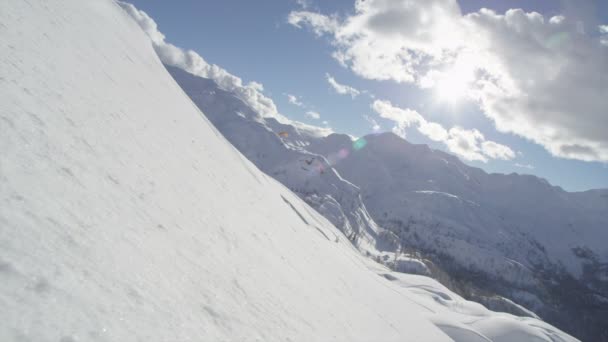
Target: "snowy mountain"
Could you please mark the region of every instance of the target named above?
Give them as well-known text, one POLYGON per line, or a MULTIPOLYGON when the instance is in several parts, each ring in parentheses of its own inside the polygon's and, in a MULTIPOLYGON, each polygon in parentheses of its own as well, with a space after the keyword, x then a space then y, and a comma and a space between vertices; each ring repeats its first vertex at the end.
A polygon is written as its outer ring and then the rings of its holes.
POLYGON ((602 244, 608 237, 608 198, 605 191, 599 190, 582 193, 568 193, 535 176, 491 174, 464 164, 454 156, 422 145, 413 145, 391 133, 367 136, 355 141, 347 135, 333 134, 326 136, 266 117, 249 105, 235 92, 225 90, 211 79, 196 76, 176 67, 166 66, 171 75, 199 108, 234 146, 264 172, 283 183, 335 225, 364 252, 372 255, 396 270, 426 275, 438 273, 428 269, 438 266, 450 276, 449 282, 473 299, 497 310, 535 317, 533 313, 517 304, 521 304, 583 336, 602 336, 602 316, 606 309, 601 303, 608 295, 605 282, 608 278, 606 263, 608 249, 602 244), (576 296, 564 296, 560 293, 571 282, 575 282, 576 296), (426 259, 425 263, 410 256, 421 252, 426 259), (479 289, 489 294, 478 294, 479 289))
MULTIPOLYGON (((347 179, 360 187, 364 203, 377 223, 397 234, 403 247, 420 251, 455 278, 471 282, 478 287, 510 298, 580 336, 593 337, 593 340, 607 340, 606 319, 608 312, 608 234, 608 197, 605 189, 578 193, 569 193, 535 176, 512 174, 489 174, 480 169, 467 166, 455 157, 441 151, 433 150, 424 145, 414 145, 391 133, 364 136, 365 148, 354 152, 333 166, 347 179)), ((314 142, 308 148, 315 153, 327 155, 352 146, 351 137, 335 134, 314 142)))
POLYGON ((143 32, 122 8, 112 1, 57 0, 50 3, 7 0, 0 12, 0 40, 7 49, 0 56, 0 201, 0 341, 390 341, 572 341, 576 340, 539 320, 491 312, 480 305, 462 299, 430 278, 394 273, 360 255, 342 233, 289 190, 264 174, 228 143, 180 89, 163 66, 143 32))
MULTIPOLYGON (((562 265, 569 272, 578 277, 582 274, 583 264, 573 251, 575 247, 588 248, 596 254, 600 260, 608 260, 608 249, 604 242, 608 237, 608 214, 608 199, 602 196, 602 190, 583 193, 568 193, 535 176, 512 174, 488 174, 480 169, 467 166, 449 154, 429 148, 425 145, 413 145, 391 133, 365 136, 366 148, 351 154, 334 166, 347 179, 361 187, 365 202, 377 220, 397 219, 404 222, 411 218, 417 220, 438 220, 454 227, 448 228, 461 240, 468 237, 479 240, 464 243, 467 248, 487 248, 518 260, 522 272, 535 265, 548 261, 562 265), (530 248, 529 243, 540 243, 546 251, 538 255, 528 255, 524 252, 530 248)), ((310 146, 309 150, 326 155, 352 145, 350 137, 343 135, 332 135, 310 146)), ((497 260, 495 265, 479 265, 487 271, 494 270, 509 280, 528 282, 524 273, 518 278, 506 272, 509 267, 501 260, 497 260)), ((454 254, 455 259, 463 256, 454 254)))
MULTIPOLYGON (((588 249, 587 241, 576 234, 567 233, 553 234, 534 227, 549 229, 567 217, 579 227, 584 227, 595 256, 605 252, 600 242, 605 233, 600 224, 605 221, 605 192, 600 190, 583 193, 567 193, 534 176, 489 174, 465 165, 452 155, 430 149, 425 145, 413 145, 390 133, 370 136, 354 141, 349 136, 334 134, 325 137, 300 131, 296 128, 262 116, 233 94, 222 89, 209 79, 198 77, 174 67, 166 67, 188 95, 230 142, 261 169, 291 189, 349 236, 355 231, 363 238, 353 242, 364 252, 386 258, 389 265, 394 259, 394 251, 423 251, 431 264, 438 263, 453 277, 462 277, 478 286, 508 298, 480 295, 470 297, 490 307, 522 316, 536 316, 507 298, 512 299, 574 330, 589 327, 579 325, 571 312, 580 312, 565 305, 569 311, 559 312, 561 304, 550 306, 551 301, 567 299, 556 297, 552 289, 547 290, 547 281, 555 281, 566 271, 585 281, 581 284, 588 290, 589 276, 604 280, 606 268, 599 267, 599 273, 582 272, 590 267, 589 259, 582 258, 579 251, 588 249), (395 241, 388 241, 386 231, 377 225, 373 218, 392 230, 395 241), (484 282, 499 282, 498 286, 484 286, 484 282), (289 137, 280 137, 279 132, 288 132, 289 137), (365 206, 373 207, 371 218, 365 206), (560 217, 551 217, 556 207, 560 217)), ((422 274, 432 273, 424 263, 401 255, 391 266, 397 270, 422 274)), ((562 279, 556 283, 558 288, 564 284, 562 279)))
POLYGON ((361 199, 359 188, 341 177, 324 156, 310 152, 305 148, 320 137, 316 132, 307 131, 289 124, 281 123, 274 118, 266 118, 238 98, 236 94, 223 90, 212 80, 196 76, 175 67, 167 66, 168 71, 191 99, 223 135, 244 155, 264 172, 281 182, 334 224, 352 241, 363 249, 373 251, 376 244, 379 228, 371 218, 361 199))

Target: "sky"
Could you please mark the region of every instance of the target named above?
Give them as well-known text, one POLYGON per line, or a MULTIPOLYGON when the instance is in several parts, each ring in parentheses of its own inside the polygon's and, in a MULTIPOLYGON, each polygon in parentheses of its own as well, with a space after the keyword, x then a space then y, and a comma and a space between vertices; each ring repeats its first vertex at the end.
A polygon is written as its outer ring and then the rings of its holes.
POLYGON ((466 163, 490 172, 535 174, 569 191, 608 188, 608 1, 507 0, 345 0, 183 1, 133 0, 132 4, 149 15, 158 26, 162 43, 194 51, 208 62, 243 80, 228 80, 248 94, 256 93, 252 102, 294 120, 357 136, 378 132, 392 131, 413 143, 421 143, 455 154, 466 163))

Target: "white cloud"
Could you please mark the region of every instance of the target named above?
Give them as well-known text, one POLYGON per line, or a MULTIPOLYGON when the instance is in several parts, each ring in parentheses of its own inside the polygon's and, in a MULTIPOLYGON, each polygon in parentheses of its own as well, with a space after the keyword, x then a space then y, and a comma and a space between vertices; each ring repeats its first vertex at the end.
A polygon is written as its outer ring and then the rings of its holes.
POLYGON ((550 18, 549 22, 552 24, 558 25, 562 23, 565 19, 565 16, 561 15, 557 15, 550 18))
POLYGON ((450 151, 467 160, 475 160, 486 162, 490 159, 498 159, 509 160, 515 158, 515 152, 507 146, 485 139, 482 133, 475 129, 469 130, 456 126, 446 130, 441 124, 427 121, 424 117, 415 110, 399 108, 393 105, 388 101, 377 100, 372 103, 372 109, 378 113, 380 117, 396 122, 392 130, 396 134, 404 138, 406 137, 406 129, 410 127, 415 127, 422 134, 435 141, 443 142, 450 151))
POLYGON ((536 168, 533 165, 529 164, 524 164, 516 163, 514 164, 516 167, 529 169, 531 170, 536 168))
POLYGON ((306 9, 310 7, 311 5, 311 1, 309 0, 295 0, 296 2, 301 8, 306 9))
POLYGON ((186 51, 165 41, 165 37, 159 30, 154 20, 145 13, 129 3, 119 2, 117 3, 133 18, 151 40, 153 47, 160 59, 165 64, 180 68, 194 75, 210 79, 217 83, 220 88, 232 93, 250 106, 264 117, 274 118, 283 123, 293 125, 309 134, 324 136, 334 133, 331 129, 313 126, 290 120, 279 113, 274 102, 263 94, 263 85, 254 81, 244 84, 240 78, 231 74, 219 66, 207 62, 195 52, 190 50, 186 51))
POLYGON ((321 115, 317 112, 313 111, 308 111, 304 114, 308 117, 316 120, 320 119, 321 115))
POLYGON ((405 127, 409 127, 414 124, 416 124, 424 120, 420 114, 414 110, 408 109, 403 109, 392 105, 390 101, 381 100, 377 100, 372 103, 372 109, 376 111, 382 118, 388 119, 394 121, 398 124, 405 127))
POLYGON ((327 33, 331 33, 337 30, 339 23, 335 18, 320 14, 311 12, 303 11, 295 11, 290 13, 287 19, 288 23, 296 27, 301 28, 301 24, 304 23, 308 24, 309 26, 317 36, 320 36, 327 33))
POLYGON ((395 126, 391 129, 394 133, 406 139, 406 129, 415 124, 419 124, 423 119, 419 113, 410 109, 403 109, 393 106, 389 101, 377 100, 372 103, 372 109, 378 113, 381 117, 395 122, 395 126))
POLYGON ((428 122, 425 120, 420 123, 418 129, 422 134, 426 136, 430 139, 434 141, 446 141, 449 135, 448 131, 441 125, 437 123, 433 122, 428 122))
POLYGON ((353 98, 357 97, 360 93, 360 91, 350 86, 338 83, 330 74, 326 73, 326 78, 328 82, 337 93, 344 95, 349 95, 353 98))
POLYGON ((468 160, 475 160, 485 162, 489 159, 485 155, 484 157, 483 151, 480 145, 484 141, 484 137, 477 129, 468 130, 457 126, 451 128, 449 131, 449 136, 445 143, 450 151, 468 160))
POLYGON ((438 57, 442 50, 455 47, 458 40, 453 36, 460 31, 453 28, 454 24, 450 18, 459 12, 457 4, 453 1, 421 0, 412 1, 360 0, 355 2, 355 14, 343 20, 308 11, 295 11, 289 14, 289 23, 297 27, 308 26, 318 35, 329 34, 333 36, 336 49, 334 57, 344 65, 352 68, 357 74, 370 79, 386 80, 391 79, 403 82, 414 81, 417 67, 421 64, 423 57, 420 52, 438 57))
POLYGON ((370 117, 367 115, 363 115, 363 118, 369 123, 370 123, 372 131, 375 132, 379 131, 381 128, 380 126, 375 119, 370 117))
POLYGON ((493 159, 497 159, 508 160, 515 158, 515 152, 508 147, 497 143, 492 141, 485 141, 481 144, 482 148, 483 154, 493 159))
POLYGON ((608 25, 601 25, 598 27, 601 35, 600 38, 601 45, 608 46, 608 25))
POLYGON ((512 9, 501 15, 486 9, 463 16, 456 0, 416 0, 402 1, 380 0, 357 0, 353 14, 343 18, 305 11, 291 12, 289 21, 292 25, 309 27, 318 35, 327 35, 331 37, 335 58, 358 75, 371 79, 412 83, 422 88, 436 89, 447 83, 441 81, 453 73, 468 90, 462 94, 476 102, 487 117, 491 119, 499 131, 513 133, 542 145, 554 156, 591 161, 608 161, 608 134, 604 131, 608 124, 608 49, 603 44, 608 44, 608 27, 600 26, 600 37, 586 29, 581 20, 569 14, 546 18, 538 13, 512 9))
POLYGON ((304 105, 298 98, 297 96, 290 94, 286 94, 289 103, 295 105, 299 107, 303 107, 304 105))

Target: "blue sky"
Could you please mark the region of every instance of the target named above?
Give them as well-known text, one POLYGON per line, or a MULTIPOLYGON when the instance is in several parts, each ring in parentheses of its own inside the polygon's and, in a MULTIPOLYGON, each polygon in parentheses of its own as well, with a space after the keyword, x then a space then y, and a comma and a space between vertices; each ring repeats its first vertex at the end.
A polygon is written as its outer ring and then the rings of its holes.
MULTIPOLYGON (((541 135, 542 143, 532 142, 530 138, 534 133, 529 130, 518 132, 516 127, 503 132, 498 131, 491 115, 485 115, 477 101, 463 98, 452 102, 441 98, 434 89, 421 88, 417 82, 403 82, 392 79, 377 80, 374 74, 357 72, 355 62, 348 62, 343 66, 331 55, 337 51, 338 38, 332 34, 316 35, 304 15, 299 28, 287 22, 291 12, 317 13, 344 23, 345 18, 354 16, 354 1, 308 1, 305 9, 295 1, 272 0, 258 1, 173 1, 130 1, 154 19, 168 42, 182 48, 196 51, 209 62, 216 64, 247 81, 255 81, 264 84, 264 93, 273 99, 280 113, 292 119, 321 126, 325 120, 334 131, 359 136, 372 133, 372 126, 365 116, 374 120, 380 125, 380 131, 390 131, 396 124, 394 120, 383 118, 371 107, 376 100, 386 101, 396 108, 413 110, 423 116, 425 121, 436 123, 447 129, 456 126, 469 130, 475 129, 482 133, 485 139, 508 147, 515 154, 507 160, 487 157, 486 162, 463 159, 466 163, 482 168, 489 172, 517 173, 530 173, 547 179, 551 182, 573 192, 595 188, 608 188, 608 169, 604 157, 595 157, 588 161, 552 155, 545 147, 554 145, 541 135), (366 92, 356 97, 338 94, 328 82, 325 74, 330 74, 338 83, 366 92), (287 93, 297 96, 302 107, 289 102, 287 93), (314 119, 305 114, 310 111, 320 113, 320 119, 314 119)), ((458 2, 462 14, 478 12, 481 7, 491 8, 499 15, 511 8, 522 8, 525 12, 538 11, 548 22, 551 17, 563 15, 581 22, 587 36, 594 39, 601 34, 593 31, 599 25, 608 24, 608 4, 601 1, 585 3, 549 1, 462 0, 458 2)), ((446 142, 433 140, 412 126, 405 128, 404 133, 409 142, 428 144, 435 148, 450 151, 446 142)), ((590 133, 588 139, 584 135, 586 126, 581 123, 581 129, 569 133, 581 141, 602 144, 606 142, 602 133, 590 133)), ((590 121, 603 114, 596 109, 580 119, 590 121)), ((557 128, 570 116, 579 116, 580 111, 563 112, 566 119, 555 124, 557 128)), ((592 108, 608 108, 608 102, 599 98, 592 108)), ((604 79, 598 81, 600 92, 605 89, 604 79)), ((600 61, 608 61, 604 52, 600 49, 600 61)), ((581 105, 580 112, 587 110, 581 105)), ((546 121, 551 129, 551 121, 546 121)))

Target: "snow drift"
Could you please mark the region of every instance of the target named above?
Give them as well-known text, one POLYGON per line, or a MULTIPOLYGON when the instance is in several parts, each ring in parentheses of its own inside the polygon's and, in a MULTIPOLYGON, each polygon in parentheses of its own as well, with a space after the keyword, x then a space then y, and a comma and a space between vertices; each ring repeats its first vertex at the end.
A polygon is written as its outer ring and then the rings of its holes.
POLYGON ((5 341, 353 341, 440 341, 575 340, 541 321, 493 313, 474 303, 464 301, 429 278, 393 274, 361 257, 335 227, 277 182, 264 175, 230 145, 188 99, 165 70, 143 32, 114 1, 57 0, 50 3, 7 0, 0 12, 0 40, 6 48, 0 58, 0 262, 0 340, 5 341))

